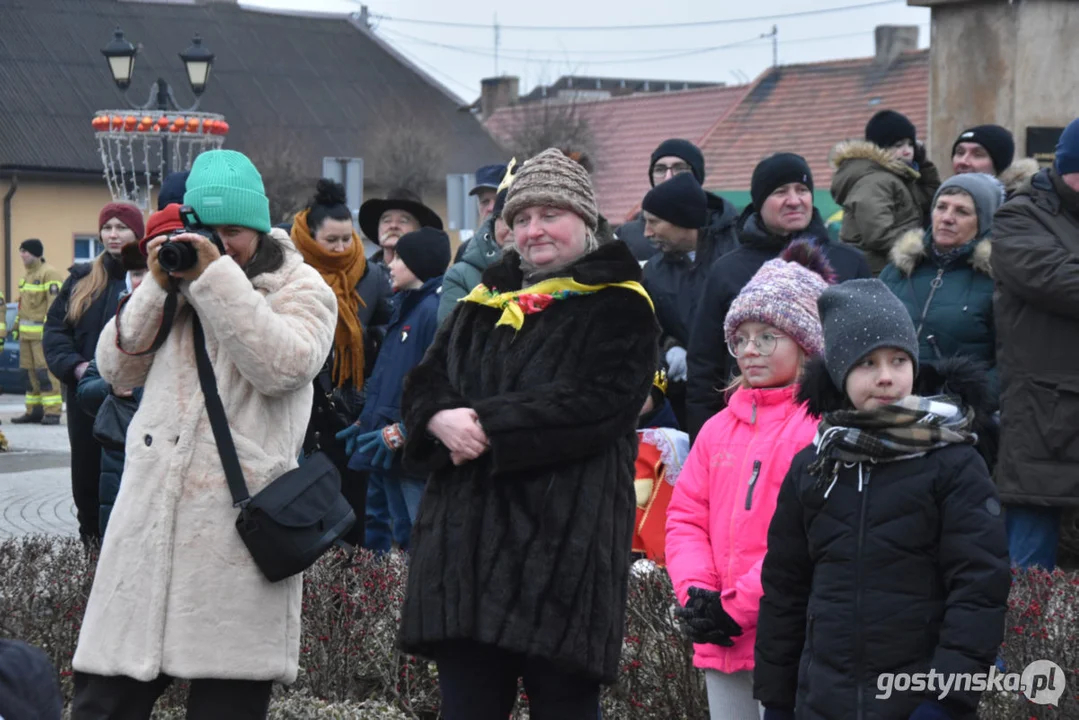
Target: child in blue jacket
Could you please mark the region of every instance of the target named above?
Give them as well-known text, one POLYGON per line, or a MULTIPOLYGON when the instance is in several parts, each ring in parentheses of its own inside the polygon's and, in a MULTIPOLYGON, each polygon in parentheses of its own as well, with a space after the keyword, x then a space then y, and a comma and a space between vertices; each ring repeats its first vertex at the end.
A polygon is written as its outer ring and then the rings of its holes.
POLYGON ((337 435, 346 445, 350 469, 369 472, 368 480, 365 548, 381 552, 389 551, 394 541, 403 551, 408 549, 411 530, 424 489, 425 479, 405 472, 401 464, 400 448, 404 445, 405 433, 399 408, 405 376, 422 360, 438 328, 437 316, 443 275, 450 261, 449 237, 442 230, 426 227, 401 237, 397 243, 395 257, 389 266, 394 292, 399 294, 372 374, 366 385, 366 398, 364 408, 357 422, 337 435))

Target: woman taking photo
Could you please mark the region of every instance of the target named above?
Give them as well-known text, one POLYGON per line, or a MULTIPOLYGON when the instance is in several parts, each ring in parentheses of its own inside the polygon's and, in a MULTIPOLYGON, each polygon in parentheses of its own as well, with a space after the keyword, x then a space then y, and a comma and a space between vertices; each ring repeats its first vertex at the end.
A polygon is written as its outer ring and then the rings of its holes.
POLYGON ((144 232, 144 221, 140 209, 130 203, 114 202, 104 206, 99 214, 99 240, 106 250, 90 263, 74 265, 48 313, 44 332, 43 345, 49 370, 63 383, 67 410, 67 426, 71 450, 72 489, 81 538, 85 544, 100 539, 98 493, 100 476, 101 446, 93 436, 93 417, 85 412, 78 402, 76 388, 94 357, 100 333, 105 325, 115 314, 120 296, 127 291, 126 270, 120 258, 124 247, 141 239, 144 232))
POLYGON ((547 150, 523 164, 509 190, 502 216, 513 230, 514 251, 484 272, 483 281, 447 318, 421 364, 407 377, 401 406, 406 428, 405 466, 431 472, 412 534, 413 551, 400 635, 402 649, 437 661, 445 720, 504 720, 513 708, 519 677, 524 679, 533 720, 596 720, 601 684, 615 681, 621 649, 635 512, 634 474, 637 418, 655 375, 658 329, 650 299, 640 285, 640 266, 623 242, 598 245, 596 199, 586 170, 556 149, 547 150))
POLYGON ((306 262, 318 272, 334 292, 338 306, 337 325, 332 349, 316 379, 311 419, 304 440, 304 454, 321 450, 332 460, 342 476, 342 493, 356 513, 357 522, 343 540, 355 545, 363 544, 365 505, 367 487, 366 474, 349 469, 344 444, 334 438, 336 434, 351 424, 362 408, 364 379, 374 364, 375 345, 369 341, 371 325, 385 325, 390 315, 389 284, 380 265, 367 263, 361 238, 354 228, 343 185, 328 179, 318 181, 316 193, 308 207, 296 215, 291 228, 291 239, 306 262))
POLYGON ((296 465, 311 412, 313 381, 332 348, 338 307, 334 293, 294 248, 284 232, 270 233, 269 207, 260 175, 245 155, 218 149, 197 156, 183 199, 218 236, 225 253, 200 233, 154 238, 147 246, 150 275, 103 330, 96 354, 101 378, 114 386, 143 388, 143 400, 128 429, 123 479, 110 519, 73 662, 76 674, 73 720, 148 719, 157 699, 175 677, 191 681, 187 718, 256 719, 266 716, 273 681, 292 683, 298 671, 302 574, 271 584, 260 571, 236 529, 237 514, 209 422, 195 362, 195 321, 199 321, 246 485, 252 496, 296 465), (198 255, 192 268, 169 273, 162 268, 158 253, 165 241, 190 243, 198 255), (147 355, 162 325, 167 291, 180 294, 171 329, 158 351, 147 355))

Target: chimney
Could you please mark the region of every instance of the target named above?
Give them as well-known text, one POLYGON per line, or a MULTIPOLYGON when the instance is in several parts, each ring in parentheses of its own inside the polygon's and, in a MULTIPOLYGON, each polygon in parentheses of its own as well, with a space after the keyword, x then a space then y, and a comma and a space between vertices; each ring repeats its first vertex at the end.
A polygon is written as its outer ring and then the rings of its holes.
POLYGON ((885 67, 890 66, 903 52, 918 49, 919 31, 918 26, 906 26, 884 25, 875 28, 875 46, 876 50, 875 59, 876 64, 885 67))
POLYGON ((517 103, 519 95, 519 78, 515 76, 502 76, 491 78, 481 79, 481 93, 480 110, 483 118, 490 117, 497 109, 517 103))

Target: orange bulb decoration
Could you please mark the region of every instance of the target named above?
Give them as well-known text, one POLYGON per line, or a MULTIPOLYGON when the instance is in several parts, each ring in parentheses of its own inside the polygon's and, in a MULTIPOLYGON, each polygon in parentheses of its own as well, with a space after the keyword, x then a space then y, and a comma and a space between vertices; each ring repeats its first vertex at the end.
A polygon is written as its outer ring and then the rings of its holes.
POLYGON ((148 116, 143 116, 140 121, 139 125, 137 129, 141 132, 145 132, 150 130, 153 123, 152 117, 148 116))
POLYGON ((207 119, 202 122, 202 132, 205 134, 213 134, 215 130, 216 121, 212 119, 207 119))
POLYGON ((187 121, 186 128, 188 132, 193 133, 197 132, 199 128, 199 119, 195 118, 189 118, 187 121))
POLYGON ((124 117, 124 127, 125 131, 133 131, 137 124, 137 120, 135 116, 129 116, 124 117))
POLYGON ((218 124, 219 134, 223 135, 227 135, 229 131, 229 127, 228 123, 224 121, 220 121, 218 124))
POLYGON ((158 119, 156 126, 158 130, 163 131, 167 130, 169 124, 168 117, 163 116, 158 119))
POLYGON ((112 117, 111 122, 111 126, 113 130, 118 130, 122 128, 124 120, 121 116, 116 115, 112 117))

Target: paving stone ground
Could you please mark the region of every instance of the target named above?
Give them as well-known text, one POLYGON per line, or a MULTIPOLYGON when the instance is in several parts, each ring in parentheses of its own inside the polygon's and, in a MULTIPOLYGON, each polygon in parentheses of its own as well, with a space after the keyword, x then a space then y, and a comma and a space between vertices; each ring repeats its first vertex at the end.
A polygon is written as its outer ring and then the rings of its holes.
POLYGON ((42 533, 75 536, 78 528, 71 495, 69 443, 66 426, 12 425, 9 419, 22 413, 21 397, 2 395, 0 399, 0 429, 7 437, 12 450, 0 454, 0 540, 31 534, 42 533))

